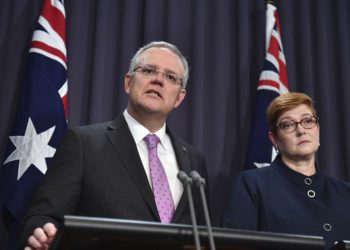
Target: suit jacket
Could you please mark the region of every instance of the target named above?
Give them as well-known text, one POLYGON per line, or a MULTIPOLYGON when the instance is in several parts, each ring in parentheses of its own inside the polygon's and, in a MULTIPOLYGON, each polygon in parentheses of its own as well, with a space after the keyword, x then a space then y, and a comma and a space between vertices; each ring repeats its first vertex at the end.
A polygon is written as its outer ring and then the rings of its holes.
MULTIPOLYGON (((151 221, 160 221, 152 191, 134 141, 123 114, 112 121, 68 130, 66 135, 56 153, 51 166, 44 177, 42 184, 36 193, 34 198, 22 225, 21 241, 23 245, 36 227, 41 226, 47 222, 52 222, 59 227, 59 218, 67 214, 86 216, 103 217, 151 221)), ((205 178, 207 177, 204 157, 196 150, 186 142, 174 136, 167 127, 167 132, 171 138, 179 168, 187 173, 193 170, 197 171, 205 178)), ((189 208, 186 192, 184 191, 175 212, 172 222, 182 224, 191 224, 189 208)), ((196 208, 198 224, 205 224, 202 211, 199 193, 193 186, 193 194, 196 208)))

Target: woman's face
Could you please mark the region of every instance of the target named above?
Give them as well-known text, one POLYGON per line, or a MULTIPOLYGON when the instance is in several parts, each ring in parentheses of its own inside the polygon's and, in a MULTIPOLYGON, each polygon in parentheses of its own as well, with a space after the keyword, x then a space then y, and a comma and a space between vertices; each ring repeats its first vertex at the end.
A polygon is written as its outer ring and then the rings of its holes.
MULTIPOLYGON (((319 134, 319 126, 317 122, 317 125, 311 128, 305 128, 299 123, 302 119, 309 118, 313 117, 312 113, 309 107, 304 104, 298 106, 283 113, 279 118, 277 122, 277 125, 282 123, 293 124, 293 122, 297 122, 295 131, 288 132, 284 131, 280 128, 278 128, 275 134, 269 131, 269 137, 273 144, 277 147, 279 151, 282 156, 291 160, 306 160, 312 158, 314 158, 317 151, 320 143, 319 134)), ((307 119, 303 121, 309 121, 307 119)))

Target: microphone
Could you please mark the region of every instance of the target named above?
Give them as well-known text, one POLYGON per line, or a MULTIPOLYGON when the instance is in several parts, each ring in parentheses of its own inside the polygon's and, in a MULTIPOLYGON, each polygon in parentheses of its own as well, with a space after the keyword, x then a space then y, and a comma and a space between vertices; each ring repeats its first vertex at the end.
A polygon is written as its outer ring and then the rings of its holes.
POLYGON ((193 183, 191 178, 184 172, 183 171, 179 171, 179 172, 177 175, 178 179, 182 182, 183 185, 186 190, 189 202, 190 214, 192 222, 193 228, 193 232, 196 250, 200 250, 201 248, 199 237, 198 228, 195 213, 191 187, 192 183, 193 183))
POLYGON ((210 248, 211 250, 215 250, 216 249, 214 241, 213 233, 212 231, 211 224, 209 216, 208 207, 206 199, 204 187, 206 184, 206 183, 205 179, 201 177, 197 171, 192 171, 190 174, 191 177, 194 182, 199 189, 202 202, 203 209, 204 211, 205 221, 207 225, 208 236, 209 240, 210 248))

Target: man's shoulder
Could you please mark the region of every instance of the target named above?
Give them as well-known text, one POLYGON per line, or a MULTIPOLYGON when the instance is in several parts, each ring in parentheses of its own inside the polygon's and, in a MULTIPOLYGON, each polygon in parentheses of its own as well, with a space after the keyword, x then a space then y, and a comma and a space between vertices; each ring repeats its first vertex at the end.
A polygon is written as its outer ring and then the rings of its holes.
POLYGON ((171 139, 173 144, 175 144, 174 146, 180 147, 182 151, 187 151, 192 153, 197 154, 202 156, 203 154, 193 145, 188 142, 182 138, 174 135, 171 131, 167 130, 169 131, 167 131, 171 139))
POLYGON ((112 126, 111 125, 113 121, 112 120, 108 121, 97 123, 89 124, 78 126, 74 128, 71 129, 74 130, 81 132, 85 132, 90 131, 99 130, 103 129, 104 130, 110 126, 112 126))
POLYGON ((80 134, 88 134, 102 132, 109 130, 114 130, 120 126, 120 125, 123 121, 123 116, 119 116, 115 118, 115 119, 107 121, 96 123, 78 126, 70 129, 80 134))

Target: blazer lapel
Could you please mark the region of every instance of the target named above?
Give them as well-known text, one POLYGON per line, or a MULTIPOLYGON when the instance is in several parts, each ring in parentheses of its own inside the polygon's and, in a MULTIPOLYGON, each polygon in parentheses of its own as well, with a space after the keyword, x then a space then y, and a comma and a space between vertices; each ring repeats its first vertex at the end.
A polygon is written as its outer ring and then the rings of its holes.
POLYGON ((150 186, 146 175, 140 158, 138 152, 137 148, 130 131, 123 115, 120 115, 113 121, 111 126, 108 128, 107 135, 109 139, 123 163, 130 175, 130 177, 138 188, 140 192, 144 198, 147 204, 157 220, 160 221, 155 202, 153 197, 153 193, 150 186))
MULTIPOLYGON (((175 137, 174 137, 169 129, 167 129, 167 133, 168 133, 171 139, 172 143, 175 153, 178 165, 180 170, 184 171, 185 173, 189 174, 190 170, 191 170, 190 166, 190 162, 187 147, 179 140, 175 137)), ((184 190, 174 214, 172 221, 176 223, 178 220, 182 215, 184 211, 188 209, 188 201, 186 193, 186 190, 184 190)))

